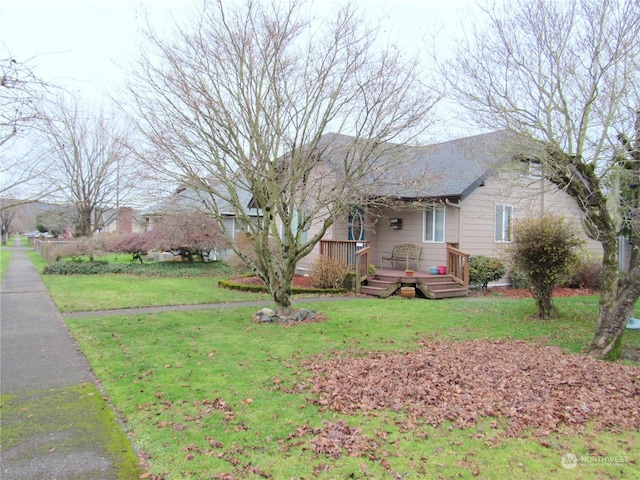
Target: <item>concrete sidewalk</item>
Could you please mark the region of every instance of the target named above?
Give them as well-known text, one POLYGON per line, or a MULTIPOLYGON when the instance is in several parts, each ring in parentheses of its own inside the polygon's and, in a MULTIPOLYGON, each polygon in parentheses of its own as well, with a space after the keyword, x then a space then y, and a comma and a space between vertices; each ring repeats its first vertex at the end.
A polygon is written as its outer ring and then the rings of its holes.
POLYGON ((0 474, 2 480, 31 479, 135 479, 143 473, 133 452, 129 441, 93 382, 92 373, 84 356, 69 333, 60 314, 36 271, 22 247, 12 247, 12 254, 4 279, 0 287, 0 392, 2 396, 0 474))

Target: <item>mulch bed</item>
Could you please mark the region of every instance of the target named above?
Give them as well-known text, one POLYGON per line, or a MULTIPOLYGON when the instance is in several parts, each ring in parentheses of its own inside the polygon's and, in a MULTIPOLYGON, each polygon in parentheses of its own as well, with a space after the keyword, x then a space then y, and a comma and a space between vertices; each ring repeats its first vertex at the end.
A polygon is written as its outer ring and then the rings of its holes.
MULTIPOLYGON (((531 290, 526 289, 516 289, 509 287, 492 287, 483 292, 473 292, 478 295, 491 296, 502 296, 510 298, 532 298, 531 290)), ((599 295, 599 290, 586 288, 573 288, 555 287, 553 293, 553 297, 557 298, 564 297, 587 296, 599 295)))
MULTIPOLYGON (((488 296, 497 295, 512 298, 532 298, 531 292, 527 289, 515 289, 508 287, 492 287, 483 292, 477 292, 474 294, 488 296)), ((554 289, 553 297, 565 297, 598 295, 599 291, 591 289, 565 288, 558 287, 554 289)), ((298 288, 313 288, 312 281, 309 276, 295 275, 293 282, 293 287, 298 288)), ((255 285, 265 285, 257 276, 244 276, 230 279, 235 283, 255 285)))
POLYGON ((313 375, 310 386, 304 381, 295 388, 309 387, 313 397, 311 401, 325 409, 351 414, 384 410, 401 411, 406 415, 402 422, 424 422, 437 426, 448 420, 458 427, 472 427, 482 417, 503 418, 507 420, 506 436, 517 436, 530 429, 536 437, 544 438, 553 432, 564 431, 572 432, 581 431, 589 421, 596 430, 636 430, 640 428, 640 368, 600 361, 584 355, 570 354, 561 349, 518 341, 471 340, 459 342, 424 342, 422 351, 407 353, 376 352, 364 357, 335 351, 334 358, 317 357, 304 364, 313 375))
MULTIPOLYGON (((263 281, 259 277, 255 276, 244 276, 230 279, 232 282, 241 284, 256 285, 265 285, 263 281)), ((295 288, 313 288, 312 282, 310 277, 306 276, 298 275, 294 275, 293 286, 295 288)))

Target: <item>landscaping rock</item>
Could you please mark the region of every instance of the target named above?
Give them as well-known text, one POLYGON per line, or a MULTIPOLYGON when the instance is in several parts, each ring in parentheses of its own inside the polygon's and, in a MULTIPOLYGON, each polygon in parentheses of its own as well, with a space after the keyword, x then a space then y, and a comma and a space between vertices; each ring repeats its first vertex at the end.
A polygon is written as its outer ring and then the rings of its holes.
POLYGON ((286 320, 296 322, 301 322, 307 320, 314 320, 316 315, 316 311, 311 310, 303 308, 293 312, 286 320))
POLYGON ((289 322, 293 322, 297 323, 305 321, 312 321, 316 319, 317 315, 315 311, 313 310, 303 308, 293 311, 288 317, 279 316, 274 310, 267 308, 263 308, 255 314, 253 318, 255 323, 268 323, 289 322))
POLYGON ((254 315, 254 321, 257 323, 271 323, 280 322, 281 318, 274 310, 267 308, 263 308, 254 315))

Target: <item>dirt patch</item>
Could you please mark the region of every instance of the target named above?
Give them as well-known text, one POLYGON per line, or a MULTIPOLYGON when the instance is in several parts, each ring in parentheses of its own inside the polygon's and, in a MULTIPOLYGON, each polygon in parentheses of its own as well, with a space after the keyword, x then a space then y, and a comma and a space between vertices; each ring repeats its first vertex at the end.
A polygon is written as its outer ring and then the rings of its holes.
MULTIPOLYGON (((230 279, 232 282, 241 284, 256 285, 260 285, 262 286, 266 284, 257 276, 245 276, 243 277, 238 277, 230 279)), ((293 288, 313 288, 312 282, 310 277, 301 275, 295 275, 293 281, 293 288)))
POLYGON ((461 342, 428 342, 421 351, 409 353, 376 352, 365 357, 338 352, 336 358, 327 359, 318 357, 304 364, 313 374, 311 384, 312 402, 323 408, 349 414, 386 409, 403 412, 413 423, 420 420, 436 426, 450 420, 456 427, 472 427, 481 416, 507 419, 506 436, 519 436, 524 430, 533 429, 534 435, 543 438, 556 431, 580 431, 590 421, 597 431, 615 428, 631 430, 640 428, 640 368, 600 361, 584 355, 570 354, 561 349, 516 341, 473 340, 461 342))

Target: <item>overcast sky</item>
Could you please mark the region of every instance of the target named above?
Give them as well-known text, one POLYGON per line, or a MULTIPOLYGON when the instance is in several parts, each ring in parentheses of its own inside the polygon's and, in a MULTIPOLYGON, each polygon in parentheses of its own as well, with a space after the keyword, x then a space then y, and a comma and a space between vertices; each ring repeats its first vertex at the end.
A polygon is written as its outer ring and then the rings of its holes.
MULTIPOLYGON (((136 54, 141 44, 140 30, 144 11, 148 10, 155 28, 170 24, 171 15, 179 16, 201 0, 0 0, 0 59, 13 58, 28 63, 43 80, 64 87, 73 92, 80 92, 83 96, 100 98, 123 83, 125 72, 115 64, 126 65, 136 54)), ((444 25, 444 33, 458 29, 461 11, 476 3, 472 0, 356 0, 372 18, 377 18, 385 11, 384 33, 409 48, 420 46, 420 37, 437 25, 444 25)), ((331 14, 340 0, 312 0, 313 5, 331 14)))

